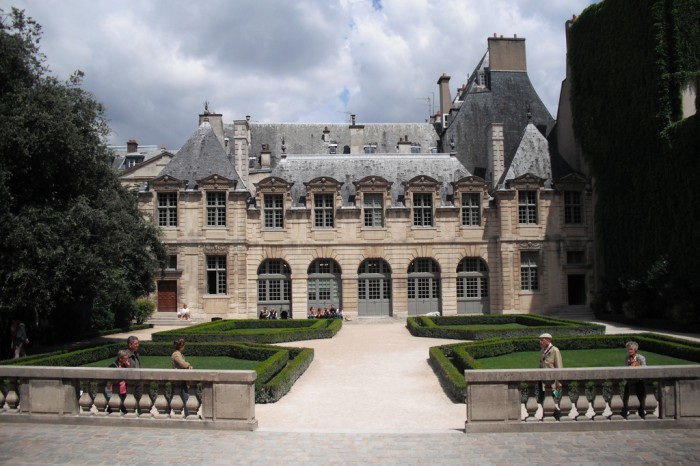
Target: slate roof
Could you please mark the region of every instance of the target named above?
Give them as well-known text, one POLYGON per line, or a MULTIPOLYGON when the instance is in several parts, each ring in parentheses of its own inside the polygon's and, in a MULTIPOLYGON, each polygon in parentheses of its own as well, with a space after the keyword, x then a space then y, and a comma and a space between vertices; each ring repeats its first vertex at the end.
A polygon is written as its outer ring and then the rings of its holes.
POLYGON ((507 167, 519 143, 523 130, 528 124, 528 111, 531 115, 532 122, 544 135, 548 134, 555 122, 533 87, 526 72, 510 71, 488 71, 488 51, 472 75, 461 103, 457 101, 452 106, 458 110, 452 114, 450 122, 443 138, 444 143, 454 138, 457 156, 470 171, 475 171, 475 167, 488 167, 488 147, 489 141, 487 130, 490 123, 502 123, 504 127, 504 150, 507 167), (475 78, 480 71, 488 74, 489 87, 477 84, 475 78))
POLYGON ((551 160, 549 150, 549 144, 547 140, 531 122, 527 126, 510 164, 498 184, 501 184, 507 180, 511 180, 518 177, 529 173, 546 180, 545 187, 550 187, 553 179, 551 160))
POLYGON ((237 191, 246 189, 240 177, 215 134, 213 129, 208 121, 204 121, 197 130, 181 148, 170 163, 162 169, 158 177, 167 175, 180 180, 187 181, 187 189, 195 189, 198 181, 215 174, 237 182, 237 191))
MULTIPOLYGON (((338 144, 338 154, 342 154, 345 146, 350 146, 350 125, 343 124, 250 123, 251 133, 250 157, 258 158, 263 144, 268 144, 271 151, 271 166, 275 167, 281 157, 281 147, 283 136, 285 141, 287 154, 328 154, 328 142, 322 139, 324 128, 329 130, 327 139, 338 144)), ((438 148, 438 135, 432 125, 428 123, 370 123, 366 124, 356 123, 364 128, 364 144, 377 143, 376 153, 395 153, 397 142, 407 136, 409 141, 420 145, 422 153, 430 153, 432 148, 438 148)), ((225 131, 227 136, 233 138, 233 130, 232 125, 226 125, 225 131)))
POLYGON ((452 194, 451 183, 471 174, 455 157, 445 154, 395 154, 327 155, 290 155, 280 161, 272 171, 271 176, 275 176, 294 183, 292 190, 293 203, 296 208, 303 205, 300 201, 306 194, 304 183, 323 176, 333 178, 342 184, 341 193, 344 206, 351 206, 350 197, 356 195, 354 183, 368 176, 377 176, 393 183, 391 188, 392 206, 404 206, 398 199, 405 194, 402 183, 422 174, 431 177, 441 183, 440 194, 443 204, 447 203, 448 195, 452 194))
POLYGON ((165 151, 156 145, 143 145, 139 147, 139 152, 127 153, 127 146, 110 146, 109 148, 112 152, 113 156, 112 163, 112 167, 118 171, 122 171, 129 168, 126 163, 127 158, 135 159, 137 160, 137 164, 145 162, 154 158, 161 154, 165 151))

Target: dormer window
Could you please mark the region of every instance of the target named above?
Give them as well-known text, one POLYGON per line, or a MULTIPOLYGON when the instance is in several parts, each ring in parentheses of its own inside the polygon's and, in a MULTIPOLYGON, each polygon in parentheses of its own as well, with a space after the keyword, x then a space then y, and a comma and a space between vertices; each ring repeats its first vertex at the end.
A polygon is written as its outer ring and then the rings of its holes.
POLYGON ((420 154, 421 152, 421 146, 418 144, 413 144, 411 147, 411 153, 414 154, 420 154))
POLYGON ((372 143, 364 146, 364 153, 367 154, 375 154, 377 150, 377 145, 376 143, 372 143))
POLYGON ((329 154, 337 154, 338 144, 336 143, 332 143, 328 145, 329 154))

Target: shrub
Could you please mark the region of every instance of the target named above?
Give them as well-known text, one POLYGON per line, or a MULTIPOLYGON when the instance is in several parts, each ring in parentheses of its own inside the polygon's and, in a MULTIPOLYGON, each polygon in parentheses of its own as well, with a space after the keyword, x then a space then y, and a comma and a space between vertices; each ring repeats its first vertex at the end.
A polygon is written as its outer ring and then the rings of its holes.
POLYGON ((133 308, 133 312, 132 319, 135 320, 136 324, 144 324, 144 322, 152 316, 155 311, 155 306, 154 302, 149 299, 145 298, 140 298, 135 301, 133 308))

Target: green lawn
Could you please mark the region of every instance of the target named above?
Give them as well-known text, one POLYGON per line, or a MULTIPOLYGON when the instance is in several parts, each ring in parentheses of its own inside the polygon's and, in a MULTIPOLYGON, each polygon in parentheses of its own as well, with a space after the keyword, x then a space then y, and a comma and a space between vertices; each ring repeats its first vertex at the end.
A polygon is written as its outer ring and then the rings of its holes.
MULTIPOLYGON (((594 349, 590 350, 561 350, 564 368, 591 367, 600 367, 623 366, 627 351, 616 349, 594 349)), ((514 369, 537 368, 539 364, 539 350, 530 352, 521 352, 488 358, 478 359, 485 369, 514 369)), ((648 365, 673 365, 696 364, 695 362, 685 360, 649 352, 639 352, 646 357, 648 365)))
MULTIPOLYGON (((185 354, 185 359, 196 369, 221 370, 255 370, 260 361, 238 359, 226 356, 193 356, 189 357, 185 354)), ((172 365, 170 356, 140 356, 141 368, 171 369, 172 365)), ((115 360, 111 358, 98 361, 84 365, 83 367, 107 367, 115 360)))

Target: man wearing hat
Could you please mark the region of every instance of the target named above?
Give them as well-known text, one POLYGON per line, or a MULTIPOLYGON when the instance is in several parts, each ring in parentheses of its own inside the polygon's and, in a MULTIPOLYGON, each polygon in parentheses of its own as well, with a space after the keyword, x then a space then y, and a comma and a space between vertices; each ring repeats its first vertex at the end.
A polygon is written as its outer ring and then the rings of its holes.
MULTIPOLYGON (((552 335, 548 333, 544 333, 539 336, 539 342, 541 350, 540 355, 540 362, 539 366, 541 369, 548 368, 563 368, 563 363, 561 354, 559 349, 552 344, 552 335)), ((551 386, 553 395, 555 399, 555 405, 554 416, 558 421, 561 415, 558 400, 560 396, 562 384, 555 380, 551 386)), ((544 400, 544 396, 545 388, 544 383, 540 383, 540 394, 539 399, 540 405, 544 400)))

